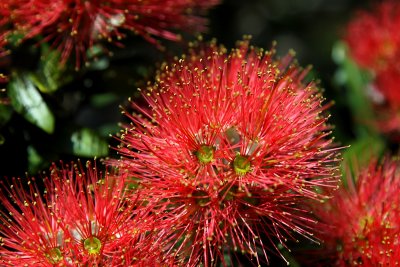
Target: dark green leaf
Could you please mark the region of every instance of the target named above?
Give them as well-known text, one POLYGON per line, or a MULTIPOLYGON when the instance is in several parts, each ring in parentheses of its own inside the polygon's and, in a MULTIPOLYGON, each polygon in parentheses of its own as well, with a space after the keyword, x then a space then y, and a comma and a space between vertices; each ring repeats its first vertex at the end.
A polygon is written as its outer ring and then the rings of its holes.
POLYGON ((18 46, 22 41, 25 35, 23 33, 17 32, 13 32, 7 36, 7 39, 8 43, 15 47, 16 46, 18 46))
POLYGON ((8 121, 11 117, 13 111, 12 106, 8 105, 6 105, 0 104, 0 127, 7 123, 8 121))
POLYGON ((33 146, 29 146, 27 147, 28 163, 28 168, 30 171, 30 173, 34 173, 38 171, 44 167, 45 165, 44 159, 41 156, 33 146))
POLYGON ((46 93, 50 93, 54 92, 60 88, 62 84, 63 84, 70 80, 71 77, 65 76, 65 68, 60 62, 60 55, 59 51, 55 50, 49 50, 45 48, 42 48, 42 57, 38 69, 35 73, 31 74, 31 79, 41 92, 46 93))
POLYGON ((55 121, 52 113, 43 99, 41 95, 38 91, 35 85, 31 79, 29 74, 14 74, 11 80, 8 85, 8 93, 12 104, 17 112, 24 116, 26 119, 48 133, 53 133, 54 129, 54 125, 55 121))
MULTIPOLYGON (((349 171, 352 173, 360 166, 365 166, 374 158, 380 158, 380 157, 384 151, 386 145, 384 141, 380 136, 376 135, 376 136, 371 135, 356 139, 345 151, 343 154, 343 158, 342 167, 343 176, 347 176, 349 171)), ((347 180, 343 179, 345 185, 347 180)))
POLYGON ((108 155, 108 145, 106 141, 92 130, 85 128, 81 129, 81 130, 74 132, 71 136, 73 154, 77 156, 89 157, 93 157, 97 156, 100 157, 108 155))
POLYGON ((99 108, 101 108, 112 103, 117 101, 118 100, 118 96, 115 93, 109 92, 108 93, 100 94, 93 95, 91 98, 91 102, 92 106, 99 108))
POLYGON ((355 130, 358 136, 362 137, 369 135, 375 135, 376 130, 371 127, 369 121, 373 120, 374 114, 372 107, 371 102, 367 94, 367 90, 370 85, 372 76, 369 72, 360 68, 348 54, 347 47, 343 42, 339 42, 334 45, 332 52, 332 59, 340 66, 335 75, 335 82, 339 85, 344 85, 347 90, 345 92, 348 105, 351 109, 354 118, 357 123, 355 126, 355 130))

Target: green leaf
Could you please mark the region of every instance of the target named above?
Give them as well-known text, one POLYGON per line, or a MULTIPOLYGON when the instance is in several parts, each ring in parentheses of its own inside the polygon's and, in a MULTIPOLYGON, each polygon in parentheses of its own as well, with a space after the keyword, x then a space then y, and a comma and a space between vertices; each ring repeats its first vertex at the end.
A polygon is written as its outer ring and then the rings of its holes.
POLYGON ((45 48, 42 48, 42 56, 40 61, 38 70, 34 73, 32 73, 30 77, 33 82, 38 88, 41 92, 46 93, 51 93, 56 91, 60 88, 62 84, 66 83, 71 77, 65 75, 65 66, 61 65, 60 60, 60 55, 59 51, 55 50, 49 50, 45 48))
POLYGON ((55 121, 54 117, 52 113, 43 99, 41 95, 38 91, 36 86, 30 78, 29 74, 14 74, 8 85, 8 94, 11 100, 11 102, 17 112, 24 116, 27 120, 43 130, 48 133, 53 133, 55 121))
POLYGON ((16 31, 12 31, 11 34, 8 35, 7 38, 8 43, 15 47, 19 45, 22 41, 25 35, 22 33, 16 31))
POLYGON ((92 96, 90 100, 93 107, 100 108, 104 107, 118 100, 118 96, 115 93, 109 92, 108 93, 98 94, 92 96))
POLYGON ((347 47, 345 43, 340 41, 335 43, 332 49, 332 58, 335 63, 339 65, 344 63, 347 58, 347 47))
POLYGON ((28 168, 30 172, 30 173, 34 173, 39 171, 39 170, 45 166, 45 162, 41 155, 40 155, 34 147, 30 145, 30 146, 27 147, 28 163, 28 168))
POLYGON ((100 157, 108 155, 108 145, 106 141, 101 137, 93 131, 87 128, 84 128, 80 130, 75 132, 71 136, 73 154, 77 156, 89 157, 93 157, 97 156, 100 157))
MULTIPOLYGON (((384 152, 386 145, 383 138, 379 136, 371 135, 356 139, 353 143, 351 143, 349 148, 347 148, 343 154, 342 171, 344 177, 348 175, 347 172, 350 171, 354 174, 354 170, 360 166, 367 166, 371 159, 375 158, 377 159, 381 157, 384 152)), ((343 183, 346 184, 346 179, 343 179, 343 183)))
POLYGON ((0 104, 0 127, 6 124, 11 117, 13 110, 11 106, 10 105, 6 105, 0 104))
POLYGON ((108 56, 104 56, 104 52, 105 50, 102 45, 96 44, 98 45, 94 45, 89 49, 87 51, 87 57, 88 61, 86 63, 86 67, 91 70, 97 71, 104 70, 108 68, 110 64, 110 61, 108 56))
POLYGON ((374 119, 374 114, 370 99, 367 94, 367 89, 371 82, 372 78, 372 74, 368 71, 361 68, 357 65, 349 55, 347 45, 342 42, 337 42, 334 46, 332 52, 332 59, 340 66, 334 77, 336 84, 345 86, 346 88, 345 95, 347 103, 351 110, 357 124, 355 126, 355 130, 358 136, 363 137, 370 135, 376 135, 376 130, 371 127, 368 122, 374 119))

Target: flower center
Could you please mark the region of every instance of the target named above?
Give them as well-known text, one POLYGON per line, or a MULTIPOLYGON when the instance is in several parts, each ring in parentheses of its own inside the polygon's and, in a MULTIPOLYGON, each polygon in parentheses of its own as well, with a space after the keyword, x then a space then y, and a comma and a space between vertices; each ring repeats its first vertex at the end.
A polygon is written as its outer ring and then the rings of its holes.
POLYGON ((212 161, 214 157, 214 148, 210 146, 202 145, 199 150, 195 152, 195 154, 200 162, 206 164, 212 161))
POLYGON ((91 255, 95 254, 99 254, 102 246, 101 241, 96 237, 92 236, 84 240, 84 241, 83 245, 85 250, 91 255))
POLYGON ((237 155, 234 160, 233 162, 233 166, 235 173, 241 176, 244 175, 250 171, 251 165, 250 160, 246 157, 241 155, 237 155))
POLYGON ((60 262, 63 258, 61 250, 58 248, 57 247, 50 249, 45 255, 47 259, 50 264, 56 264, 60 262))

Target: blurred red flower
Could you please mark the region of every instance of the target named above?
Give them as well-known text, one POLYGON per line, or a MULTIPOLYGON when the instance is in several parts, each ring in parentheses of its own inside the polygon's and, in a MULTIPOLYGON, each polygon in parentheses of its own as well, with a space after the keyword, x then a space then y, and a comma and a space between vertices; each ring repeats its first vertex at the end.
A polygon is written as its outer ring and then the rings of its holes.
POLYGON ((275 59, 274 51, 264 51, 250 47, 248 41, 243 41, 228 54, 227 49, 214 43, 201 49, 197 48, 173 63, 163 66, 156 78, 156 83, 150 85, 143 94, 150 108, 135 107, 141 114, 126 115, 133 121, 121 134, 122 145, 117 149, 124 157, 117 164, 138 180, 141 196, 145 196, 147 201, 165 205, 163 238, 171 243, 166 252, 175 254, 185 266, 196 266, 201 263, 208 266, 222 262, 227 264, 224 254, 238 251, 256 259, 257 264, 268 260, 269 253, 279 253, 275 243, 285 244, 287 238, 295 239, 294 232, 311 238, 310 220, 307 210, 297 205, 307 198, 322 199, 317 187, 336 187, 337 177, 337 148, 332 147, 324 111, 327 107, 316 85, 305 81, 307 70, 302 70, 292 62, 292 54, 280 60, 275 59))
POLYGON ((400 4, 396 1, 384 1, 383 3, 377 4, 372 12, 360 11, 356 16, 349 24, 347 30, 345 39, 349 46, 351 54, 360 66, 379 72, 381 69, 385 69, 390 61, 395 57, 400 56, 400 33, 398 30, 400 27, 400 4))
POLYGON ((10 9, 8 5, 9 4, 7 1, 0 3, 0 57, 4 56, 7 52, 6 47, 5 47, 7 43, 7 37, 10 32, 9 33, 8 23, 10 19, 10 9))
POLYGON ((93 0, 89 1, 79 0, 11 0, 9 5, 11 16, 7 16, 15 28, 15 32, 23 34, 23 40, 41 35, 44 39, 39 42, 50 42, 62 52, 61 59, 64 63, 74 52, 76 61, 76 67, 79 68, 82 60, 84 61, 89 48, 101 40, 116 43, 129 32, 140 35, 152 43, 156 43, 155 36, 175 41, 179 39, 178 30, 204 30, 206 20, 196 15, 217 4, 219 0, 205 1, 181 0, 152 0, 148 1, 134 0, 113 0, 105 1, 93 0))
POLYGON ((349 47, 350 53, 354 60, 362 67, 367 69, 373 73, 372 87, 380 94, 379 102, 373 100, 377 117, 377 127, 379 131, 391 134, 393 138, 398 139, 400 128, 400 118, 398 114, 400 106, 400 67, 399 63, 400 57, 400 20, 400 2, 389 0, 376 4, 371 12, 364 11, 360 11, 348 26, 345 39, 349 47))
POLYGON ((367 168, 359 167, 353 175, 349 169, 345 179, 344 186, 334 194, 333 198, 323 205, 317 207, 316 216, 320 218, 324 224, 320 224, 321 232, 320 238, 324 241, 324 251, 319 251, 319 257, 325 257, 326 261, 331 263, 327 266, 392 266, 400 264, 400 245, 399 241, 400 229, 399 205, 400 197, 398 193, 400 189, 399 161, 386 159, 382 164, 378 164, 376 160, 372 161, 367 168))

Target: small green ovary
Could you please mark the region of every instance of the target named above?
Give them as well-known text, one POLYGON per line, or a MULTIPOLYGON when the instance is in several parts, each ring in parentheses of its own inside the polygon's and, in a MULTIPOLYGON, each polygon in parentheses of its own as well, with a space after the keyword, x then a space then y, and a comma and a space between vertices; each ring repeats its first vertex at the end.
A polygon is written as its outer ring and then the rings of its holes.
POLYGON ((202 145, 195 153, 196 156, 198 160, 202 163, 206 164, 210 162, 214 159, 214 149, 212 146, 202 145))
POLYGON ((84 248, 90 256, 91 255, 96 255, 100 254, 101 249, 102 245, 100 240, 96 237, 93 236, 86 239, 85 239, 83 244, 84 248))
POLYGON ((242 176, 246 174, 250 171, 251 167, 251 163, 249 158, 246 157, 241 155, 237 155, 234 160, 233 163, 233 168, 236 174, 242 176))
POLYGON ((63 258, 63 256, 61 250, 59 248, 55 247, 55 248, 50 249, 45 255, 47 259, 50 264, 56 264, 60 262, 63 258))

